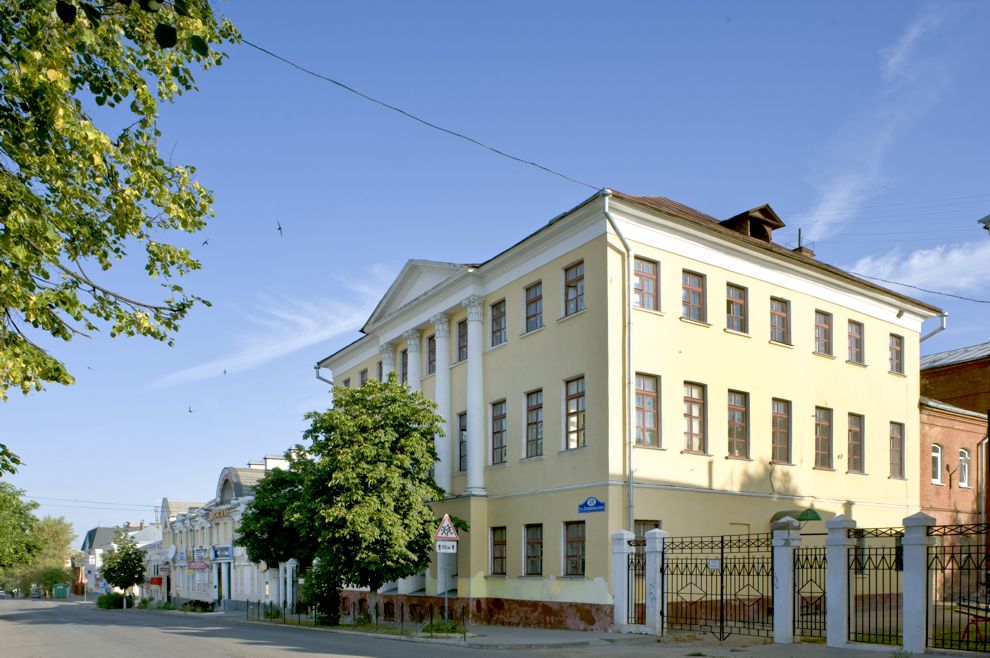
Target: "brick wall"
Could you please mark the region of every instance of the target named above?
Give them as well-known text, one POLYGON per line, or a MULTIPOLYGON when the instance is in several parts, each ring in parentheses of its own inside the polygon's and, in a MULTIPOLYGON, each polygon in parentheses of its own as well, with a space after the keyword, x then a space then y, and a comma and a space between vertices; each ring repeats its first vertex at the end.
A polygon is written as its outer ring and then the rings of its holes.
POLYGON ((920 410, 920 442, 921 458, 920 463, 921 505, 923 511, 935 517, 937 525, 980 523, 979 513, 977 471, 977 445, 986 434, 986 420, 954 413, 922 404, 920 410), (932 445, 937 443, 942 446, 941 484, 932 483, 932 445), (960 486, 959 477, 960 448, 970 451, 969 487, 960 486))
POLYGON ((990 406, 990 357, 974 361, 921 371, 921 395, 936 400, 955 406, 980 413, 986 413, 990 406))

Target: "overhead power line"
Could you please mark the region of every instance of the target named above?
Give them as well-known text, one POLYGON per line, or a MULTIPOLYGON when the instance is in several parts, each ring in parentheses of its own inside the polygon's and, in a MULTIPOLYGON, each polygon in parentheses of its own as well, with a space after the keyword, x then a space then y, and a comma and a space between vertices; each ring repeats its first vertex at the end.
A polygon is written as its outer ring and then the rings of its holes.
POLYGON ((253 48, 306 74, 336 86, 363 99, 400 114, 407 118, 433 129, 463 140, 503 157, 530 166, 577 184, 596 190, 603 188, 582 181, 534 161, 529 160, 509 153, 484 143, 465 134, 446 128, 386 102, 371 96, 337 80, 312 70, 270 50, 242 38, 241 42, 253 48))
POLYGON ((863 278, 878 281, 892 285, 896 285, 912 289, 931 294, 939 295, 976 303, 990 304, 990 300, 981 300, 949 293, 931 290, 908 284, 850 271, 850 274, 863 278))

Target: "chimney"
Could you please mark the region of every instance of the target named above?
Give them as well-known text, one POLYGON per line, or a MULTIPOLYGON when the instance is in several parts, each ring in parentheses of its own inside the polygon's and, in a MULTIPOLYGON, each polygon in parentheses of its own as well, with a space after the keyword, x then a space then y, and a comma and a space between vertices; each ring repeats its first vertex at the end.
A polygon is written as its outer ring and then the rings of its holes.
POLYGON ((800 228, 798 230, 798 246, 792 250, 794 252, 810 258, 815 258, 815 252, 809 247, 804 245, 802 241, 802 232, 800 228))

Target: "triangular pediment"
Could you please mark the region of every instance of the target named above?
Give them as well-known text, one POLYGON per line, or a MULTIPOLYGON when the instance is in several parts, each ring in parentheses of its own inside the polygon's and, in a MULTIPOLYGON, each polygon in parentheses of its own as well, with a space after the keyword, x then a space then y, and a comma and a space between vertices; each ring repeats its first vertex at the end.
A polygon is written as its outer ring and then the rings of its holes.
POLYGON ((413 259, 408 261, 390 286, 365 324, 363 331, 367 329, 443 283, 471 269, 469 265, 413 259))

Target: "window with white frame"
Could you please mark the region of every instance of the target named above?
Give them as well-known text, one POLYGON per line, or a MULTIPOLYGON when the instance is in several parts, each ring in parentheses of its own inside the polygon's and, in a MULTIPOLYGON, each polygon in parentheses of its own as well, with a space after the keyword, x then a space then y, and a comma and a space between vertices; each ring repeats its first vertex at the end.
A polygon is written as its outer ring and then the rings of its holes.
POLYGON ((959 449, 959 465, 958 469, 959 477, 959 485, 963 487, 968 487, 970 484, 970 455, 968 450, 964 449, 959 449))
POLYGON ((942 446, 938 444, 933 444, 931 452, 931 482, 937 484, 941 484, 942 463, 943 453, 942 446))
POLYGON ((585 382, 584 377, 580 377, 567 381, 565 386, 566 400, 566 449, 570 450, 586 446, 586 439, 585 430, 586 426, 585 407, 585 382))
POLYGON ((565 309, 564 315, 569 316, 584 310, 585 306, 584 295, 584 266, 583 261, 575 264, 569 267, 564 270, 565 288, 565 293, 564 297, 565 309))

